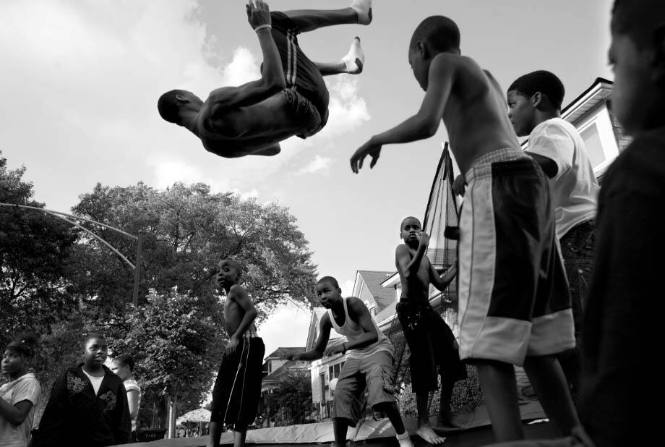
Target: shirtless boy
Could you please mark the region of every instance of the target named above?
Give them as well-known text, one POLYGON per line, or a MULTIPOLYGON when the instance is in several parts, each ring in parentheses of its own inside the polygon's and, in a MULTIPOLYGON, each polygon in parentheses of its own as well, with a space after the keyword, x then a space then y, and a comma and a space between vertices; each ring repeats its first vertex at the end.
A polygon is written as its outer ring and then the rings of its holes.
POLYGON ((253 422, 260 397, 262 373, 262 365, 265 349, 262 339, 258 336, 253 322, 257 313, 246 291, 240 284, 242 269, 241 265, 232 259, 222 259, 218 266, 217 281, 219 288, 225 292, 226 296, 224 307, 225 325, 229 338, 212 394, 212 400, 210 426, 210 435, 207 446, 215 447, 219 445, 221 434, 225 428, 232 428, 234 432, 234 447, 244 447, 248 425, 253 422), (234 380, 241 376, 244 380, 234 380))
POLYGON ((429 235, 422 230, 420 221, 414 217, 407 217, 401 222, 400 232, 404 243, 396 247, 395 262, 401 281, 401 297, 397 307, 397 314, 411 353, 410 359, 411 383, 416 396, 418 415, 418 435, 430 444, 442 444, 445 438, 438 436, 432 429, 429 419, 429 392, 434 391, 438 388, 437 375, 441 375, 441 383, 438 424, 439 428, 454 427, 450 407, 453 387, 456 381, 466 378, 466 368, 459 358, 458 345, 451 330, 430 304, 429 297, 430 283, 440 291, 444 291, 456 275, 456 266, 452 266, 442 275, 437 272, 426 254, 429 243, 429 235))
POLYGON ((322 76, 345 73, 358 74, 363 70, 364 56, 357 36, 352 42, 349 52, 337 63, 313 63, 298 47, 297 34, 328 26, 344 24, 369 24, 372 19, 371 0, 353 0, 350 7, 337 10, 301 10, 270 13, 268 5, 261 0, 252 1, 247 6, 248 21, 256 32, 262 52, 263 61, 260 79, 239 86, 218 88, 204 101, 191 92, 183 90, 172 90, 162 95, 158 102, 159 114, 167 121, 183 126, 200 138, 206 150, 222 157, 231 158, 249 155, 273 156, 280 152, 279 142, 295 135, 304 138, 319 132, 327 123, 329 95, 322 76))
POLYGON ((355 297, 343 298, 336 278, 327 276, 320 279, 316 286, 316 292, 322 306, 329 310, 321 317, 319 334, 313 350, 292 356, 291 360, 314 360, 337 354, 346 355, 346 359, 339 376, 334 395, 334 412, 333 419, 335 442, 336 447, 345 446, 348 427, 355 426, 362 416, 361 400, 366 388, 368 393, 368 404, 377 412, 387 415, 394 428, 400 447, 412 447, 413 445, 405 428, 397 406, 394 394, 394 386, 390 381, 393 376, 393 347, 389 340, 380 330, 363 302, 355 297), (329 340, 331 327, 347 338, 346 342, 326 348, 329 340))
POLYGON ((578 422, 566 381, 555 354, 574 347, 572 312, 563 267, 556 243, 554 222, 547 179, 532 159, 522 152, 506 111, 506 105, 499 84, 471 58, 460 54, 460 36, 457 24, 444 16, 433 16, 422 21, 413 34, 409 47, 409 61, 416 79, 425 92, 420 111, 390 130, 374 136, 354 153, 350 161, 352 170, 358 174, 366 157, 371 156, 370 168, 377 163, 382 147, 387 144, 410 142, 434 136, 442 120, 446 127, 452 151, 468 184, 460 221, 459 260, 459 292, 460 358, 476 365, 496 440, 523 439, 523 432, 518 404, 514 365, 523 365, 548 416, 567 435, 578 422))

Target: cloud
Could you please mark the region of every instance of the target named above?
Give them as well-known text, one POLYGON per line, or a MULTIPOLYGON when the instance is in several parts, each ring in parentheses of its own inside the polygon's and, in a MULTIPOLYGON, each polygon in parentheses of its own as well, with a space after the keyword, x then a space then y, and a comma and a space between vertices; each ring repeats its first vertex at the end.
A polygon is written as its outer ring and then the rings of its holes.
POLYGON ((260 78, 260 73, 259 64, 256 57, 249 49, 243 47, 239 47, 234 50, 232 60, 223 70, 223 85, 231 85, 233 86, 242 84, 251 80, 260 78))
POLYGON ((296 173, 301 174, 310 174, 315 173, 321 171, 327 171, 331 163, 332 159, 328 157, 324 157, 317 154, 312 161, 302 168, 296 173))
POLYGON ((328 125, 318 134, 322 137, 328 138, 343 134, 353 130, 361 126, 371 118, 365 101, 359 94, 358 87, 358 81, 351 75, 341 75, 325 79, 330 93, 329 114, 328 125))

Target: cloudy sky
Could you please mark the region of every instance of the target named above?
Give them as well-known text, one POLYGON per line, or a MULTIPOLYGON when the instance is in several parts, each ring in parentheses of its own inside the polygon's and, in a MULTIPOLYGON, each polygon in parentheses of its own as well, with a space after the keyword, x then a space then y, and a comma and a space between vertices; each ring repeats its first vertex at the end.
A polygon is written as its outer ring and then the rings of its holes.
MULTIPOLYGON (((2 68, 0 87, 0 147, 11 168, 26 166, 26 178, 34 183, 38 199, 54 210, 69 211, 82 193, 90 192, 96 183, 126 186, 141 181, 162 189, 176 181, 209 183, 215 191, 229 191, 288 207, 308 239, 321 275, 335 275, 349 291, 356 270, 391 270, 400 220, 407 215, 422 216, 445 134, 443 126, 434 138, 415 144, 386 147, 376 168, 352 175, 348 158, 367 138, 401 121, 417 110, 423 95, 413 78, 406 57, 411 32, 424 17, 440 13, 456 20, 462 32, 462 52, 475 58, 485 68, 489 69, 504 87, 521 74, 538 69, 548 69, 560 75, 568 91, 564 103, 573 99, 598 77, 613 78, 607 64, 610 0, 375 0, 374 21, 368 28, 349 24, 299 36, 301 47, 315 61, 337 61, 346 51, 353 36, 359 35, 367 55, 365 71, 359 76, 346 75, 327 78, 331 96, 329 124, 321 133, 307 140, 287 139, 279 156, 227 160, 207 153, 191 133, 161 120, 155 106, 160 94, 173 88, 187 88, 204 97, 213 89, 223 85, 235 85, 258 77, 260 47, 246 20, 243 0, 1 0, 0 5, 0 57, 2 68)), ((261 327, 269 352, 279 346, 296 346, 304 343, 309 313, 287 306, 261 327)), ((273 10, 304 8, 330 9, 348 6, 347 0, 275 0, 269 3, 273 10)))

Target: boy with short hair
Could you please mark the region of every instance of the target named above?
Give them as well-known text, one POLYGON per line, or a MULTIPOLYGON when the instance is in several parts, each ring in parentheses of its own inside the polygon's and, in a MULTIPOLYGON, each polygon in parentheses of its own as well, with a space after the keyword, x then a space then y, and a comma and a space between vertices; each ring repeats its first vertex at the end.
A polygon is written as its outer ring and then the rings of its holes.
POLYGON ((616 0, 612 9, 611 30, 612 38, 609 57, 615 76, 611 100, 612 110, 626 132, 635 138, 611 165, 605 174, 598 201, 596 254, 590 292, 585 313, 579 407, 582 425, 571 438, 503 444, 500 447, 609 447, 654 445, 662 435, 662 418, 659 411, 643 411, 662 400, 661 370, 654 366, 654 357, 662 343, 663 288, 662 277, 665 270, 665 239, 662 234, 665 227, 665 82, 665 3, 661 0, 616 0), (654 385, 654 389, 640 390, 641 384, 654 385))
POLYGON ((221 157, 232 158, 248 155, 272 156, 281 152, 279 142, 295 135, 305 138, 317 133, 325 126, 328 116, 329 93, 322 76, 346 73, 357 74, 363 70, 364 57, 359 38, 354 38, 348 53, 337 63, 314 63, 304 54, 298 44, 297 35, 323 27, 344 24, 368 25, 372 20, 371 0, 353 0, 351 6, 336 10, 300 10, 270 13, 268 5, 261 0, 250 0, 247 6, 248 21, 257 34, 263 57, 260 79, 237 86, 228 86, 213 90, 205 101, 187 90, 172 90, 163 94, 158 101, 158 110, 163 119, 184 127, 196 135, 207 150, 221 157))
POLYGON ((453 387, 456 381, 467 378, 466 369, 459 357, 457 342, 451 330, 441 317, 432 307, 429 301, 430 283, 439 290, 444 291, 456 275, 456 265, 451 266, 444 274, 439 274, 431 263, 426 253, 429 243, 429 235, 422 230, 421 223, 417 218, 410 216, 403 219, 400 228, 400 234, 404 242, 396 247, 395 262, 401 280, 401 297, 396 309, 400 323, 411 353, 409 360, 412 388, 415 393, 418 413, 418 435, 430 444, 442 444, 445 439, 434 432, 429 422, 429 393, 438 389, 437 375, 441 377, 438 424, 440 428, 454 428, 450 406, 453 387))
MULTIPOLYGON (((560 245, 569 286, 575 325, 576 345, 580 346, 584 304, 591 275, 595 234, 595 218, 599 186, 583 141, 576 128, 569 122, 561 118, 561 107, 565 91, 563 84, 555 74, 544 70, 539 70, 521 76, 512 83, 507 92, 510 119, 518 136, 528 136, 527 153, 535 159, 550 179, 553 205, 555 210, 555 226, 560 245)), ((559 358, 573 393, 577 395, 579 374, 579 348, 562 354, 559 358)))
POLYGON ((376 411, 387 415, 394 428, 400 447, 412 447, 413 445, 405 428, 396 403, 392 381, 393 373, 393 346, 385 335, 380 330, 363 302, 355 297, 343 298, 337 280, 330 276, 326 276, 317 281, 316 292, 322 306, 329 310, 321 317, 319 334, 314 347, 311 351, 291 356, 290 360, 306 360, 310 361, 337 354, 346 355, 346 360, 339 375, 334 395, 334 414, 333 419, 335 442, 336 447, 345 446, 348 427, 355 426, 362 416, 361 400, 366 388, 368 393, 368 404, 376 411), (326 348, 332 328, 347 338, 346 342, 326 348))
POLYGON ((107 368, 104 364, 108 354, 107 342, 102 335, 93 333, 86 336, 83 340, 83 363, 68 369, 55 381, 47 404, 37 430, 32 440, 32 447, 102 447, 130 442, 131 422, 125 388, 121 379, 107 368))
POLYGON ((352 170, 357 173, 367 155, 371 157, 370 168, 375 165, 385 144, 409 142, 434 136, 442 119, 448 132, 451 148, 468 185, 461 214, 458 269, 459 285, 460 358, 476 365, 495 436, 499 440, 522 439, 523 431, 518 403, 514 365, 523 365, 546 412, 563 433, 569 433, 578 422, 567 384, 556 355, 574 346, 573 323, 565 275, 557 246, 548 183, 542 171, 529 156, 522 152, 505 110, 505 102, 497 82, 471 58, 459 54, 460 35, 456 24, 447 17, 433 16, 422 21, 413 34, 409 48, 409 61, 416 79, 426 93, 419 111, 401 124, 372 138, 357 150, 351 159, 352 170))
POLYGON ((257 334, 254 324, 257 312, 246 290, 241 285, 242 266, 234 259, 223 259, 219 261, 216 279, 219 288, 225 292, 224 315, 225 327, 230 338, 225 350, 213 390, 208 447, 218 447, 222 431, 227 428, 234 429, 234 447, 244 447, 248 426, 254 421, 261 391, 262 365, 265 348, 263 341, 257 334))

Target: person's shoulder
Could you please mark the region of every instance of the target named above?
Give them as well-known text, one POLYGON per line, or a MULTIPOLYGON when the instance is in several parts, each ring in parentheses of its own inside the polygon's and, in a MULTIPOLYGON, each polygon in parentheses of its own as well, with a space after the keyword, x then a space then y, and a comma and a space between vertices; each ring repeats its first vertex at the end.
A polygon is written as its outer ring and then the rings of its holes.
POLYGON ((32 373, 28 373, 23 376, 17 385, 19 392, 32 395, 33 404, 36 403, 35 401, 41 393, 41 385, 39 381, 36 376, 32 373))
POLYGON ((33 372, 29 372, 23 376, 23 381, 26 385, 32 387, 36 387, 34 386, 41 388, 40 382, 33 372))
POLYGON ((346 298, 347 306, 347 308, 351 309, 354 311, 358 312, 362 311, 363 307, 365 310, 367 307, 363 301, 359 298, 354 296, 351 296, 346 298))
POLYGON ((329 313, 326 309, 326 312, 324 312, 321 318, 320 323, 321 326, 330 325, 332 324, 330 318, 329 313))
POLYGON ((123 382, 123 383, 127 391, 140 391, 140 387, 135 379, 128 379, 123 382))
POLYGON ((473 69, 482 72, 482 70, 475 60, 469 56, 448 52, 440 52, 432 58, 431 66, 436 70, 454 70, 460 68, 473 69))
POLYGON ((571 137, 576 130, 572 124, 559 117, 555 117, 543 121, 535 126, 532 131, 529 138, 531 139, 543 135, 556 135, 568 137, 571 137))
POLYGON ((246 289, 240 284, 235 284, 230 287, 229 292, 229 296, 233 295, 234 297, 238 294, 246 294, 246 289))
POLYGON ((410 249, 409 248, 405 243, 401 243, 396 246, 395 251, 396 255, 407 253, 410 253, 410 249))

